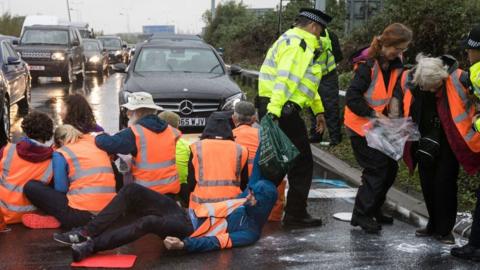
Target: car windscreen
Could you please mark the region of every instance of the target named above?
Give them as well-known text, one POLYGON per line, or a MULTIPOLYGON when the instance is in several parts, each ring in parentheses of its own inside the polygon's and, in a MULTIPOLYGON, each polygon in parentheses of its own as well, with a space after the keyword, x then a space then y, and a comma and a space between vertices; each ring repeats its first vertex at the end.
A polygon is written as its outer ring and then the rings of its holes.
POLYGON ((80 36, 83 38, 90 38, 91 36, 91 32, 89 30, 85 29, 79 29, 80 36))
POLYGON ((35 29, 30 29, 25 31, 21 39, 21 43, 25 45, 37 45, 41 44, 58 45, 68 45, 68 31, 60 30, 35 29))
POLYGON ((118 39, 107 39, 103 38, 105 39, 100 39, 104 47, 110 49, 120 49, 121 47, 121 41, 118 39))
POLYGON ((99 44, 96 42, 88 41, 84 41, 84 50, 87 51, 93 51, 98 52, 100 51, 99 44))
POLYGON ((174 72, 197 73, 205 73, 224 74, 223 68, 213 51, 209 49, 193 48, 169 48, 156 47, 152 48, 143 48, 140 53, 134 67, 134 72, 174 72))

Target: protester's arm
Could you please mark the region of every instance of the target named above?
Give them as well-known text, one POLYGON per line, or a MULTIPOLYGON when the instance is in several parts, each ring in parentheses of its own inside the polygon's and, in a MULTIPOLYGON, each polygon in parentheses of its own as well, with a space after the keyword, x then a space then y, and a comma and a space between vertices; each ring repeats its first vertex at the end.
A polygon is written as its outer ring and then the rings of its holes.
POLYGON ((131 154, 132 156, 136 156, 137 152, 135 141, 135 135, 129 127, 119 132, 114 135, 109 135, 104 133, 96 136, 95 141, 97 147, 105 151, 110 154, 125 154, 123 155, 131 154))
MULTIPOLYGON (((184 249, 188 252, 205 252, 210 251, 217 250, 221 249, 220 243, 216 236, 209 236, 207 237, 198 237, 196 238, 192 237, 188 237, 183 240, 184 245, 184 249)), ((256 242, 260 237, 260 233, 257 233, 251 230, 242 230, 234 232, 222 234, 218 236, 230 237, 231 247, 238 247, 243 246, 250 245, 256 242)))
POLYGON ((246 162, 242 169, 241 173, 241 177, 240 188, 242 191, 247 187, 249 179, 248 164, 248 162, 246 162))
POLYGON ((54 180, 54 189, 58 191, 63 193, 67 193, 69 188, 68 169, 68 165, 65 159, 61 153, 57 152, 53 152, 52 157, 53 178, 54 180))
POLYGON ((368 106, 367 102, 364 97, 364 94, 368 89, 371 82, 370 72, 370 68, 365 64, 360 64, 348 89, 346 95, 346 104, 351 111, 357 115, 363 117, 368 117, 373 116, 374 110, 368 106))

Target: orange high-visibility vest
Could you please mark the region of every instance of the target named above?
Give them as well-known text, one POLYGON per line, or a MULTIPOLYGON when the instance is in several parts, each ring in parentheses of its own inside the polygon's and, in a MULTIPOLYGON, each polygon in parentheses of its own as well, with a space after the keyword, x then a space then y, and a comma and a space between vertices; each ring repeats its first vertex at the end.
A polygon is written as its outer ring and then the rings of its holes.
POLYGON ((221 249, 230 248, 232 247, 232 242, 227 231, 228 226, 227 217, 234 211, 241 206, 243 206, 247 199, 243 198, 241 199, 235 199, 214 203, 207 203, 200 205, 194 210, 195 214, 198 218, 207 218, 194 233, 189 237, 202 237, 215 236, 219 242, 221 249))
MULTIPOLYGON (((394 88, 401 71, 401 69, 395 69, 391 71, 388 88, 386 88, 381 68, 377 60, 374 60, 374 64, 371 70, 371 82, 369 87, 364 94, 364 97, 369 107, 378 112, 383 112, 387 106, 388 106, 393 95, 394 88)), ((369 118, 359 116, 351 111, 348 106, 345 106, 344 124, 349 128, 361 136, 365 136, 365 132, 363 126, 369 122, 369 118)))
POLYGON ((410 71, 407 70, 402 73, 401 82, 401 88, 404 96, 403 99, 403 112, 405 117, 408 117, 410 114, 410 108, 413 101, 413 96, 411 90, 408 86, 409 85, 412 78, 411 77, 410 71))
MULTIPOLYGON (((475 132, 473 128, 472 120, 475 115, 475 105, 469 100, 468 93, 469 91, 463 85, 460 80, 464 71, 457 69, 449 75, 445 83, 450 113, 453 120, 458 131, 461 135, 472 152, 479 153, 480 151, 480 133, 475 132)), ((402 83, 402 89, 404 93, 404 115, 409 117, 410 111, 410 107, 413 100, 413 96, 410 89, 408 89, 408 85, 402 83)))
POLYGON ((83 210, 93 212, 99 212, 107 205, 116 194, 115 185, 115 180, 110 159, 107 153, 98 148, 95 144, 94 138, 88 134, 84 134, 77 142, 63 146, 58 151, 63 155, 67 162, 69 170, 68 176, 70 181, 69 190, 67 196, 69 206, 75 209, 83 210))
POLYGON ((250 176, 253 170, 253 162, 259 145, 260 133, 259 135, 260 129, 247 125, 241 125, 234 129, 233 132, 235 138, 235 142, 247 148, 249 156, 248 159, 248 171, 250 176))
POLYGON ((9 224, 21 222, 22 215, 29 212, 35 211, 36 207, 32 205, 23 193, 23 188, 26 183, 31 180, 41 181, 42 183, 47 184, 52 180, 52 168, 51 159, 36 163, 27 161, 21 158, 18 154, 16 148, 16 144, 11 144, 9 143, 5 146, 2 158, 0 161, 0 170, 2 173, 0 179, 0 209, 4 216, 5 222, 9 224))
POLYGON ((180 190, 180 184, 176 164, 176 143, 182 133, 169 125, 163 132, 156 133, 139 125, 135 125, 131 127, 136 139, 137 155, 132 160, 132 167, 131 169, 135 184, 136 183, 162 194, 177 194, 180 190))
POLYGON ((206 203, 210 203, 223 201, 235 198, 241 193, 240 185, 241 181, 241 170, 246 165, 248 157, 248 150, 244 147, 230 140, 226 140, 204 139, 191 145, 191 149, 193 158, 192 161, 195 171, 195 178, 197 181, 194 191, 190 194, 190 202, 189 207, 195 209, 199 204, 206 203))

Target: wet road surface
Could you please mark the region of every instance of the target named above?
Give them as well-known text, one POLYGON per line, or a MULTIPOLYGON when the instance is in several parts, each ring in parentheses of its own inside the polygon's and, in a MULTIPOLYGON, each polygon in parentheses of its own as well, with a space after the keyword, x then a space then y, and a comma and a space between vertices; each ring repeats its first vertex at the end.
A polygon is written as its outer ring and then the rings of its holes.
MULTIPOLYGON (((429 238, 418 238, 414 236, 415 227, 398 219, 393 226, 384 226, 380 235, 368 235, 344 222, 333 219, 332 214, 338 212, 350 212, 353 206, 354 192, 346 189, 342 192, 336 192, 334 196, 324 191, 334 187, 314 183, 309 201, 309 210, 313 215, 322 217, 325 224, 321 228, 299 229, 285 229, 277 222, 272 222, 267 225, 260 241, 253 246, 203 254, 187 255, 165 252, 160 238, 152 235, 143 238, 138 241, 107 253, 138 254, 134 269, 284 269, 288 268, 297 269, 480 269, 480 264, 455 259, 448 254, 451 246, 443 245, 429 238)), ((29 230, 20 225, 14 225, 11 232, 0 234, 0 269, 68 269, 71 262, 70 249, 53 241, 52 234, 58 230, 29 230)), ((98 121, 109 133, 118 130, 118 101, 117 94, 122 82, 122 75, 114 74, 103 82, 97 78, 89 78, 82 84, 66 86, 58 82, 44 82, 32 89, 32 108, 47 112, 60 124, 58 113, 61 99, 69 93, 80 92, 86 94, 94 109, 98 121)), ((18 138, 20 133, 18 129, 21 119, 14 119, 14 137, 18 138)), ((457 239, 457 244, 464 244, 464 240, 457 239)), ((326 176, 321 173, 316 174, 326 176)))

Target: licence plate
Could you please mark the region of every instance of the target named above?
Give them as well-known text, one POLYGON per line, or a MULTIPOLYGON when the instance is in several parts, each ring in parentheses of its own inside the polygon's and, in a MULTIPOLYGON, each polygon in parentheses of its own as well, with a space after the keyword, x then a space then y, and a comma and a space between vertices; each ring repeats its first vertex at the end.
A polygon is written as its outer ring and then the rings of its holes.
POLYGON ((31 70, 41 71, 45 70, 45 66, 34 66, 30 65, 29 68, 31 70))
POLYGON ((181 118, 180 121, 180 126, 205 126, 206 119, 204 118, 181 118))

